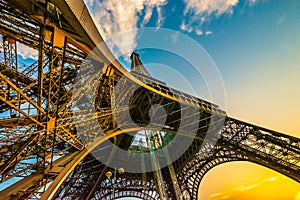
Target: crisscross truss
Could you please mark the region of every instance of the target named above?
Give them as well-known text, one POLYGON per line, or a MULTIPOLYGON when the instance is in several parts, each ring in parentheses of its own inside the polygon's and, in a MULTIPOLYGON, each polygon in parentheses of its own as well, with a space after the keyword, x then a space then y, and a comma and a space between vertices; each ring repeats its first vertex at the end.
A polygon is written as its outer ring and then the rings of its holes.
POLYGON ((253 162, 267 167, 300 182, 300 139, 230 118, 216 105, 169 87, 164 83, 151 77, 135 53, 133 57, 133 72, 129 73, 115 60, 105 44, 96 48, 96 44, 103 42, 82 0, 75 1, 50 0, 46 1, 38 0, 0 0, 0 33, 2 37, 3 51, 0 64, 0 176, 1 186, 0 199, 51 199, 111 199, 123 197, 137 197, 143 199, 197 199, 199 184, 206 172, 215 166, 225 162, 241 160, 253 162), (109 171, 116 170, 109 165, 117 158, 114 146, 129 152, 122 160, 136 160, 135 154, 144 154, 165 148, 164 155, 166 159, 175 158, 173 162, 159 170, 151 171, 151 165, 162 166, 161 159, 154 163, 153 159, 145 158, 131 169, 140 173, 125 172, 114 178, 104 175, 109 171), (17 58, 17 48, 20 43, 36 53, 36 60, 31 63, 21 63, 17 58), (185 141, 191 141, 184 152, 178 152, 179 148, 185 141), (160 105, 157 109, 153 109, 156 105, 160 105))
POLYGON ((154 200, 160 198, 156 191, 156 186, 154 181, 149 177, 153 178, 153 174, 149 174, 146 180, 141 180, 137 174, 126 174, 118 175, 118 178, 115 179, 112 177, 107 178, 105 175, 106 172, 114 170, 104 165, 90 155, 81 162, 76 167, 73 171, 64 182, 62 186, 56 194, 55 199, 62 199, 66 198, 77 199, 81 199, 89 196, 94 198, 92 199, 114 199, 124 197, 135 197, 143 199, 154 200), (97 187, 94 194, 88 194, 95 185, 96 183, 97 187), (103 177, 100 180, 99 177, 103 177), (77 176, 80 174, 80 177, 77 176))

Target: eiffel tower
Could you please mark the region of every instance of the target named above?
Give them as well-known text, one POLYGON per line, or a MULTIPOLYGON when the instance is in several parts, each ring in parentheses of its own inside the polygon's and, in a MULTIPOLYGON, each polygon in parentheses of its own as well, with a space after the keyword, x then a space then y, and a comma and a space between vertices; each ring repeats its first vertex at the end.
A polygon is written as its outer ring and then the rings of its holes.
POLYGON ((3 58, 0 64, 0 114, 0 164, 1 184, 0 199, 117 199, 123 197, 136 197, 142 199, 197 199, 200 182, 210 169, 225 162, 238 161, 249 161, 274 170, 298 182, 300 181, 300 139, 235 119, 230 117, 216 105, 167 86, 164 82, 154 79, 143 65, 137 53, 131 55, 132 64, 130 73, 116 60, 105 44, 98 46, 103 40, 91 18, 83 0, 0 0, 0 32, 3 42, 3 58), (17 57, 17 46, 21 44, 25 45, 37 52, 37 61, 30 65, 19 63, 17 57), (133 165, 132 170, 119 168, 126 161, 136 161, 138 156, 138 165, 133 165), (176 152, 182 141, 190 141, 184 152, 176 152), (119 161, 116 149, 128 152, 119 161), (157 104, 164 108, 164 112, 150 109, 157 104), (162 127, 149 121, 162 121, 166 119, 162 127), (163 158, 152 156, 162 148, 161 154, 163 158), (163 161, 176 157, 176 159, 166 163, 163 161), (154 113, 151 119, 150 112, 154 113))

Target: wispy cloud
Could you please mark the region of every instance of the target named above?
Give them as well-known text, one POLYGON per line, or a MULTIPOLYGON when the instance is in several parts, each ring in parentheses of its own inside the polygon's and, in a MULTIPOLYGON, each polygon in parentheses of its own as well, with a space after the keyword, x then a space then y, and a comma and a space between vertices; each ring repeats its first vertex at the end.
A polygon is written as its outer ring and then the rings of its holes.
POLYGON ((184 10, 185 19, 182 21, 181 26, 180 26, 182 30, 185 30, 189 32, 193 31, 200 33, 199 31, 201 30, 203 24, 208 20, 213 17, 218 17, 225 13, 228 14, 232 14, 233 12, 233 7, 237 5, 238 4, 238 0, 184 0, 186 6, 184 10))
MULTIPOLYGON (((221 16, 222 15, 226 14, 230 15, 233 14, 234 8, 238 5, 239 1, 240 0, 184 0, 185 6, 184 13, 183 13, 185 17, 184 18, 181 23, 180 28, 185 31, 190 32, 194 31, 197 35, 201 35, 199 31, 206 32, 202 30, 204 24, 209 21, 213 19, 215 19, 221 16)), ((250 5, 254 4, 259 1, 263 1, 261 0, 247 0, 248 4, 250 5)), ((207 35, 211 35, 209 34, 204 34, 207 35)), ((210 33, 210 31, 207 32, 210 33)))
POLYGON ((248 0, 248 3, 251 5, 253 5, 259 2, 266 2, 270 0, 248 0))
POLYGON ((85 1, 100 32, 104 39, 105 40, 109 40, 111 36, 115 35, 122 32, 131 31, 131 34, 125 36, 125 35, 113 41, 113 43, 109 44, 111 49, 118 49, 119 53, 123 55, 128 56, 128 52, 133 50, 136 46, 137 28, 138 23, 139 19, 141 22, 141 27, 148 23, 152 16, 155 9, 157 13, 157 24, 156 22, 158 28, 162 26, 164 18, 163 15, 162 8, 167 2, 167 0, 141 0, 137 1, 133 0, 129 1, 111 0, 105 0, 101 1, 97 0, 85 0, 85 1), (143 18, 138 18, 141 16, 143 18))
POLYGON ((195 32, 197 35, 203 35, 203 31, 199 29, 196 29, 195 32))
POLYGON ((277 180, 277 177, 269 177, 257 183, 252 184, 248 185, 242 185, 236 186, 232 188, 228 188, 230 189, 223 191, 225 192, 216 193, 209 196, 209 199, 214 200, 221 200, 228 199, 231 197, 243 192, 251 190, 259 186, 268 182, 272 182, 277 180))
POLYGON ((281 15, 278 19, 277 22, 278 26, 279 25, 283 23, 284 23, 284 22, 286 18, 286 14, 281 15))
POLYGON ((206 30, 205 35, 212 35, 214 33, 211 31, 207 31, 206 30))
POLYGON ((17 42, 17 54, 21 56, 24 59, 30 58, 36 60, 38 60, 38 50, 31 48, 21 43, 17 42))
POLYGON ((185 4, 186 2, 186 7, 184 11, 184 14, 187 14, 189 12, 193 12, 197 15, 206 16, 204 15, 210 16, 208 15, 214 14, 218 16, 225 13, 232 13, 232 10, 233 6, 237 5, 238 1, 239 0, 209 0, 211 1, 205 0, 184 0, 185 4))
MULTIPOLYGON (((186 21, 183 21, 180 26, 180 29, 188 32, 192 32, 193 30, 194 29, 190 26, 187 26, 185 22, 186 21)), ((199 31, 201 31, 200 29, 199 31)))
POLYGON ((158 13, 158 17, 156 25, 157 28, 160 28, 162 26, 164 18, 162 12, 162 8, 160 7, 156 7, 157 13, 158 13))

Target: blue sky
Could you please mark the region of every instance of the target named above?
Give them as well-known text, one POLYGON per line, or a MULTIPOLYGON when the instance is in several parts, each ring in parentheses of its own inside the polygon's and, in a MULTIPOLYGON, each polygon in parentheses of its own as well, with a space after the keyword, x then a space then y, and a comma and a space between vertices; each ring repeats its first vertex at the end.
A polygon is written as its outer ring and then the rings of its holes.
MULTIPOLYGON (((146 27, 167 28, 184 34, 196 41, 205 49, 217 66, 223 80, 226 94, 226 111, 231 116, 286 133, 300 136, 299 129, 295 119, 300 118, 300 108, 297 104, 300 100, 299 88, 300 62, 300 2, 293 0, 282 1, 278 0, 214 0, 210 1, 200 0, 151 0, 129 1, 107 0, 85 0, 96 24, 105 40, 117 34, 131 30, 130 34, 121 37, 111 46, 115 47, 128 58, 130 52, 139 49, 140 44, 138 40, 139 33, 136 28, 146 27)), ((166 54, 162 54, 149 50, 138 50, 144 63, 150 63, 154 60, 163 63, 168 63, 172 68, 186 67, 172 61, 166 54)), ((129 60, 119 59, 129 69, 129 60)), ((195 85, 199 85, 202 91, 203 83, 199 78, 199 83, 191 82, 195 85)), ((206 99, 207 92, 199 93, 200 97, 206 99)), ((187 78, 191 74, 186 74, 187 78)))
MULTIPOLYGON (((294 0, 194 0, 148 0, 130 1, 108 0, 85 0, 102 36, 107 39, 116 34, 137 28, 146 27, 154 27, 158 29, 167 28, 185 34, 199 43, 207 52, 215 63, 222 77, 226 93, 226 110, 229 116, 233 117, 285 133, 300 137, 299 121, 300 117, 300 19, 300 1, 294 0)), ((300 199, 300 185, 272 171, 253 164, 236 162, 217 167, 204 179, 200 195, 202 199, 300 199)), ((138 31, 132 31, 131 33, 116 40, 114 45, 125 55, 125 59, 119 59, 129 69, 128 54, 141 46, 138 40, 138 31)), ((149 49, 147 50, 138 50, 144 63, 159 62, 170 65, 174 68, 184 68, 184 61, 174 61, 165 53, 149 49)), ((191 82, 202 90, 203 82, 200 78, 198 82, 191 82)), ((205 93, 198 96, 205 98, 205 93)))

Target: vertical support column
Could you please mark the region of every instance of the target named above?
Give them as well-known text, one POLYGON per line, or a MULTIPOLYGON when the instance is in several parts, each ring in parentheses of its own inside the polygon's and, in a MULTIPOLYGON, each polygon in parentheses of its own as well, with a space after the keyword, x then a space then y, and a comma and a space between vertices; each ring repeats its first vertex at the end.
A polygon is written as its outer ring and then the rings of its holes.
MULTIPOLYGON (((160 200, 165 200, 167 199, 166 190, 165 190, 163 177, 159 163, 159 162, 157 159, 154 151, 156 146, 155 141, 153 134, 154 133, 151 133, 150 140, 148 143, 150 149, 151 161, 152 165, 154 169, 155 180, 157 189, 160 197, 160 200)), ((148 138, 148 135, 146 135, 146 138, 148 138)))
MULTIPOLYGON (((115 108, 116 107, 115 102, 115 95, 113 89, 114 91, 114 70, 111 66, 107 66, 106 76, 108 77, 109 93, 111 104, 111 108, 115 108)), ((112 125, 113 127, 117 127, 116 121, 114 120, 112 120, 112 125)))
MULTIPOLYGON (((50 130, 52 130, 54 124, 52 118, 50 117, 51 113, 51 89, 53 84, 52 83, 53 66, 54 58, 54 30, 53 29, 49 30, 45 30, 45 36, 50 34, 50 44, 47 49, 47 54, 49 62, 48 67, 49 80, 48 81, 48 89, 44 87, 44 91, 48 90, 47 91, 48 95, 47 93, 46 112, 46 122, 47 120, 46 129, 46 133, 45 138, 46 136, 45 142, 47 146, 48 141, 53 141, 53 143, 50 143, 48 151, 48 147, 46 151, 51 154, 50 164, 50 168, 51 170, 53 166, 54 146, 54 142, 55 140, 51 138, 51 134, 50 130), (49 151, 50 149, 50 153, 49 151)), ((49 177, 49 173, 45 176, 48 178, 49 177)), ((45 159, 45 163, 46 165, 46 161, 45 159)))
MULTIPOLYGON (((43 10, 43 21, 44 23, 40 25, 39 30, 39 44, 38 65, 38 87, 37 102, 39 107, 43 109, 43 95, 45 91, 44 88, 44 77, 45 79, 44 70, 44 65, 45 65, 44 61, 46 45, 45 40, 45 33, 46 29, 45 26, 46 18, 47 18, 43 10)), ((46 160, 47 150, 48 146, 47 141, 47 131, 46 131, 41 134, 37 136, 39 137, 37 140, 36 147, 41 153, 37 155, 37 162, 42 161, 42 163, 37 167, 37 171, 40 173, 45 175, 45 170, 47 165, 46 160)), ((42 114, 41 109, 39 109, 37 113, 37 118, 40 123, 44 120, 42 114)), ((37 129, 40 130, 43 128, 37 125, 37 129)))
MULTIPOLYGON (((56 107, 54 119, 54 126, 55 130, 53 131, 52 150, 51 160, 51 164, 52 166, 53 158, 53 151, 56 140, 57 126, 57 120, 59 112, 60 103, 59 102, 62 94, 61 93, 62 86, 62 82, 64 70, 66 51, 68 40, 67 36, 65 36, 64 40, 63 53, 61 66, 59 78, 59 83, 58 88, 59 86, 58 93, 58 94, 55 105, 56 105, 56 107)), ((56 95, 54 91, 51 91, 49 89, 49 94, 50 92, 53 94, 51 95, 56 95)), ((49 77, 49 79, 53 80, 52 79, 53 77, 49 77)), ((49 81, 50 83, 51 81, 49 80, 49 81)))
POLYGON ((176 200, 183 200, 182 192, 181 191, 177 178, 173 165, 173 164, 170 160, 169 152, 168 152, 166 148, 164 152, 164 153, 166 157, 166 158, 170 164, 168 165, 168 169, 169 171, 167 180, 169 180, 173 183, 169 184, 171 185, 169 186, 173 188, 173 192, 175 192, 175 194, 176 200))
POLYGON ((147 182, 146 171, 146 167, 144 155, 142 142, 140 139, 139 143, 141 156, 141 161, 142 177, 143 187, 144 193, 147 189, 147 182))
MULTIPOLYGON (((44 64, 44 43, 45 45, 44 38, 44 34, 45 30, 44 26, 42 26, 40 27, 39 42, 39 49, 38 66, 38 104, 41 108, 42 107, 42 103, 43 85, 43 80, 44 74, 43 76, 44 64)), ((41 118, 40 114, 41 115, 40 111, 38 111, 38 116, 40 122, 41 118)))
POLYGON ((58 96, 56 100, 56 106, 55 119, 57 118, 59 109, 60 105, 59 107, 60 102, 59 102, 62 95, 62 85, 63 79, 64 67, 66 59, 65 56, 66 58, 66 51, 68 40, 67 36, 65 36, 64 41, 63 51, 62 60, 60 71, 60 74, 58 80, 59 78, 59 83, 58 96))
POLYGON ((3 36, 3 41, 4 59, 4 64, 9 67, 15 70, 17 70, 17 49, 16 40, 7 36, 3 36))
POLYGON ((176 197, 176 200, 180 200, 184 199, 182 197, 181 191, 179 186, 178 181, 176 177, 175 171, 172 163, 168 166, 170 175, 172 182, 176 197))
MULTIPOLYGON (((55 31, 53 30, 48 30, 46 31, 50 32, 51 36, 50 40, 51 44, 49 47, 50 49, 50 53, 48 55, 49 62, 48 69, 49 78, 47 92, 47 102, 46 109, 47 119, 45 120, 49 121, 50 116, 51 112, 51 89, 53 86, 52 79, 54 68, 54 61, 55 57, 54 56, 54 37, 55 31)), ((46 90, 46 88, 43 89, 46 90)))
POLYGON ((162 173, 158 162, 155 156, 156 155, 152 155, 152 159, 151 159, 155 169, 154 174, 155 176, 156 186, 161 200, 165 200, 167 199, 166 192, 164 185, 164 182, 162 173))
MULTIPOLYGON (((4 64, 10 68, 16 71, 18 70, 17 67, 17 49, 16 40, 7 36, 3 36, 3 40, 4 60, 4 64)), ((8 86, 6 89, 7 89, 7 98, 17 107, 21 106, 20 105, 18 97, 15 91, 13 90, 8 86)), ((14 118, 18 116, 18 112, 15 109, 11 108, 10 109, 10 115, 13 119, 14 118)), ((18 86, 18 84, 16 80, 17 77, 15 76, 13 77, 11 77, 11 81, 17 86, 18 86)))

